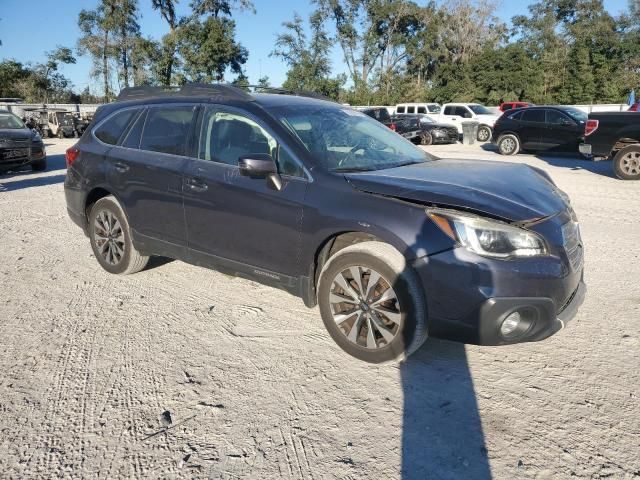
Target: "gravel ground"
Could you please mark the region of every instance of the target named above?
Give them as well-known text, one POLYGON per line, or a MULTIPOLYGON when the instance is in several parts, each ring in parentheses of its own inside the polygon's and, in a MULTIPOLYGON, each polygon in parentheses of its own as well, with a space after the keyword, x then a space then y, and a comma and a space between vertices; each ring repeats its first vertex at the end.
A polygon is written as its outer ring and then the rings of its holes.
MULTIPOLYGON (((568 328, 542 343, 493 348, 470 346, 431 340, 403 365, 370 366, 344 355, 325 332, 317 309, 307 310, 300 300, 278 290, 178 262, 156 261, 152 268, 128 277, 111 276, 100 269, 83 234, 66 216, 63 192, 64 168, 62 153, 73 141, 56 139, 48 146, 50 169, 42 173, 23 172, 0 175, 0 405, 0 467, 1 477, 145 477, 407 479, 442 478, 640 478, 640 308, 638 243, 640 239, 640 184, 612 179, 610 163, 521 155, 508 160, 542 166, 571 197, 581 222, 586 249, 586 280, 590 289, 584 305, 568 328)), ((486 147, 454 145, 428 148, 442 157, 506 160, 486 147)))

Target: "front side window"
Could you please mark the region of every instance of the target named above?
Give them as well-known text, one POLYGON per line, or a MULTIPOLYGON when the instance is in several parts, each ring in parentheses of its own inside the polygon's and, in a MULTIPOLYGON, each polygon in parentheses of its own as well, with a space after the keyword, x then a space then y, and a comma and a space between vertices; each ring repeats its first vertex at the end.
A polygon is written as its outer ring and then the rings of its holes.
POLYGON ((470 110, 466 107, 462 106, 458 106, 457 108, 456 106, 456 114, 461 117, 466 118, 472 118, 473 116, 470 110))
POLYGON ((253 154, 269 154, 277 163, 279 173, 292 176, 303 176, 302 169, 286 150, 280 147, 274 137, 255 121, 242 115, 230 112, 212 110, 208 110, 205 114, 203 119, 200 137, 199 158, 225 164, 237 166, 239 158, 253 154))
POLYGON ((426 114, 427 112, 427 111, 426 107, 422 106, 419 106, 417 110, 417 113, 422 114, 426 114))
POLYGON ((556 125, 569 125, 573 123, 569 118, 560 112, 555 110, 546 110, 546 123, 556 125))
POLYGON ((111 145, 116 145, 121 135, 122 135, 130 121, 137 112, 137 109, 128 109, 116 113, 95 129, 94 134, 98 139, 104 143, 111 145))
POLYGON ((146 121, 140 144, 140 149, 150 151, 178 155, 185 155, 190 130, 195 110, 194 106, 168 106, 151 108, 148 112, 146 121))
POLYGON ((333 106, 308 105, 310 106, 284 106, 275 110, 275 114, 284 126, 288 128, 324 169, 335 172, 344 171, 359 171, 376 170, 423 162, 433 159, 428 154, 380 123, 363 114, 352 109, 333 106))
POLYGON ((451 106, 447 106, 446 108, 445 106, 444 114, 446 115, 450 115, 452 116, 456 114, 455 111, 455 107, 451 106))

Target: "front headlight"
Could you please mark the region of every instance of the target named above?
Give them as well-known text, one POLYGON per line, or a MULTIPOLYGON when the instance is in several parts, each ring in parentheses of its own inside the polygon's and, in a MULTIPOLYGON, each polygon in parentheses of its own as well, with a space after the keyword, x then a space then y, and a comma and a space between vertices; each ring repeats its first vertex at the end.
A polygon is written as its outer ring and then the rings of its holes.
POLYGON ((447 210, 428 209, 427 214, 443 232, 469 250, 479 255, 497 258, 522 257, 529 257, 539 255, 546 255, 548 252, 545 241, 539 235, 534 232, 499 221, 465 213, 447 210))
POLYGON ((42 139, 41 135, 39 133, 35 132, 34 133, 32 137, 32 141, 37 142, 41 141, 42 139))

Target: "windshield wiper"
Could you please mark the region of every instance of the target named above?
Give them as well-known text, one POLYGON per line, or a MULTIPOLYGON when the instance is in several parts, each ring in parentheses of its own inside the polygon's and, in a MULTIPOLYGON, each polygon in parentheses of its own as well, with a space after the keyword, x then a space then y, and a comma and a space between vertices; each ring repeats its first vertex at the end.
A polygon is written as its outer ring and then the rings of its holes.
POLYGON ((331 171, 336 172, 345 173, 356 172, 371 171, 376 169, 369 167, 342 167, 340 168, 336 168, 331 171))

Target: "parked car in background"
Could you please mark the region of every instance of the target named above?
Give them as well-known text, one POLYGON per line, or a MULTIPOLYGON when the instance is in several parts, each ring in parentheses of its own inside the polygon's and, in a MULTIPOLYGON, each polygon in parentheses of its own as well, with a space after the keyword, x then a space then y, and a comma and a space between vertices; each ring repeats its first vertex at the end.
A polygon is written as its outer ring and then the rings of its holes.
POLYGON ((22 109, 26 112, 30 112, 30 116, 38 123, 38 130, 42 132, 42 136, 51 138, 56 137, 60 138, 73 137, 76 135, 76 131, 74 121, 74 116, 72 112, 57 108, 36 108, 30 107, 22 109))
POLYGON ((499 107, 500 111, 504 112, 510 110, 518 108, 522 108, 530 106, 530 104, 526 102, 522 102, 516 101, 518 102, 505 102, 501 103, 499 107))
POLYGON ((440 104, 436 103, 405 103, 396 105, 395 111, 395 115, 410 114, 439 114, 441 110, 440 104))
POLYGON ((584 142, 579 147, 581 154, 597 157, 613 157, 613 169, 618 178, 626 180, 640 180, 640 115, 635 112, 601 112, 589 114, 584 131, 584 142))
POLYGON ((573 107, 555 106, 534 106, 508 111, 499 118, 494 127, 493 141, 497 146, 500 153, 504 155, 511 155, 516 154, 523 150, 538 151, 578 152, 578 147, 583 138, 587 115, 584 111, 573 107))
POLYGON ((366 108, 359 110, 363 113, 375 119, 386 126, 392 130, 396 131, 396 126, 392 119, 392 117, 386 107, 375 107, 373 108, 366 108))
POLYGON ((627 111, 632 112, 640 112, 640 101, 638 101, 631 105, 627 111))
POLYGON ((35 131, 27 127, 21 119, 14 114, 6 110, 0 110, 0 172, 14 169, 30 165, 34 171, 46 170, 46 153, 43 141, 40 135, 35 131))
POLYGON ((437 123, 430 116, 414 114, 416 115, 404 114, 406 115, 397 115, 391 118, 395 124, 397 133, 414 142, 423 145, 440 144, 457 143, 459 136, 458 131, 456 127, 452 125, 437 123))
POLYGON ((493 127, 499 116, 483 105, 471 103, 449 103, 443 105, 441 113, 436 119, 439 123, 453 124, 458 130, 459 134, 462 134, 462 123, 465 121, 474 120, 479 123, 477 136, 477 140, 481 142, 489 141, 492 137, 493 127))
POLYGON ((501 345, 543 340, 559 331, 576 313, 585 296, 582 245, 577 219, 567 197, 544 171, 520 164, 436 159, 366 115, 333 102, 284 94, 251 94, 229 85, 193 85, 169 93, 160 87, 135 87, 121 92, 118 101, 101 106, 89 131, 66 153, 67 173, 64 185, 68 214, 89 238, 97 262, 111 274, 129 274, 143 270, 151 255, 167 256, 278 287, 302 298, 308 307, 317 305, 329 334, 341 348, 354 357, 373 363, 402 359, 418 349, 429 336, 486 345, 501 345))

